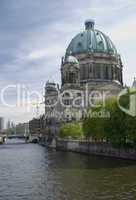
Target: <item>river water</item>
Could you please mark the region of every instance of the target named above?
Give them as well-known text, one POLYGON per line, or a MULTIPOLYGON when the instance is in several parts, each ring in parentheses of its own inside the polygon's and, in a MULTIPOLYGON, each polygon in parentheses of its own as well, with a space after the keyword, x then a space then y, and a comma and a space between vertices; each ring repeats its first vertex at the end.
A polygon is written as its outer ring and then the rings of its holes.
POLYGON ((36 144, 27 144, 10 142, 10 143, 0 146, 0 200, 87 200, 127 200, 131 199, 136 200, 136 162, 126 161, 93 156, 88 156, 67 152, 57 152, 54 150, 47 150, 46 148, 36 144))

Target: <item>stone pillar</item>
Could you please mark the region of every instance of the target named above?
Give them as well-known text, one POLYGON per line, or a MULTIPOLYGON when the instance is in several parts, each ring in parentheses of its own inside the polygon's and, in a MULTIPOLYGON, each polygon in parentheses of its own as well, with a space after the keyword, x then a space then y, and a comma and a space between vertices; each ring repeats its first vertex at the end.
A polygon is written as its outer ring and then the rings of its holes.
POLYGON ((109 79, 112 80, 112 65, 109 65, 109 79))
POLYGON ((89 78, 93 79, 94 77, 94 63, 91 63, 92 71, 92 76, 89 78))
POLYGON ((123 84, 123 80, 122 71, 122 67, 120 70, 120 79, 122 86, 123 84))
POLYGON ((115 65, 113 65, 113 80, 117 79, 116 78, 115 65))
POLYGON ((103 81, 104 77, 104 73, 103 75, 104 69, 103 68, 103 64, 101 64, 100 67, 101 78, 103 81))

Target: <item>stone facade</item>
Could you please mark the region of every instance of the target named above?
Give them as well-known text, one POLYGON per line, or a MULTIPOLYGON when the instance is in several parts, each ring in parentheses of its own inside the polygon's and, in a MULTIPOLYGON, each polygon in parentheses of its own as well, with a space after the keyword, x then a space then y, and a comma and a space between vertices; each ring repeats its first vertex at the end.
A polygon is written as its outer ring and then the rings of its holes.
POLYGON ((101 95, 106 94, 106 96, 116 96, 120 91, 123 87, 123 80, 122 73, 123 67, 120 56, 111 40, 104 34, 100 31, 94 29, 94 21, 88 19, 85 23, 85 30, 74 37, 66 50, 66 53, 61 62, 61 85, 60 89, 57 83, 47 82, 45 88, 45 117, 47 121, 56 118, 56 122, 79 120, 83 117, 84 109, 86 109, 90 106, 89 101, 86 96, 97 96, 94 91, 101 93, 101 95))

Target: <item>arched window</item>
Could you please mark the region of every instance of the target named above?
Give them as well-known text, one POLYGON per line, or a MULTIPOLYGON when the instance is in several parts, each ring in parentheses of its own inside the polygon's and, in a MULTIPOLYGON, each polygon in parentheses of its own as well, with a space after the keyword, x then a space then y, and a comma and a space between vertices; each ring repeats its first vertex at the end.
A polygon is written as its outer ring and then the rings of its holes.
POLYGON ((105 79, 109 79, 109 66, 105 64, 103 67, 104 80, 105 79))
POLYGON ((69 74, 70 73, 66 72, 66 83, 70 82, 69 81, 69 74))
POLYGON ((72 98, 69 92, 64 92, 62 98, 63 96, 62 100, 64 105, 71 105, 72 101, 72 98))
POLYGON ((82 94, 79 92, 77 93, 77 97, 81 97, 82 94))
POLYGON ((63 95, 63 97, 70 97, 70 94, 67 92, 66 91, 63 95))
POLYGON ((95 67, 95 77, 98 79, 102 78, 101 77, 100 68, 100 64, 96 64, 95 67))
POLYGON ((89 78, 93 78, 93 64, 91 62, 89 65, 89 78))
POLYGON ((75 83, 76 81, 76 77, 74 72, 70 72, 69 75, 69 82, 71 83, 75 83))
POLYGON ((106 70, 105 68, 106 75, 106 79, 109 79, 109 69, 107 65, 106 66, 106 70))

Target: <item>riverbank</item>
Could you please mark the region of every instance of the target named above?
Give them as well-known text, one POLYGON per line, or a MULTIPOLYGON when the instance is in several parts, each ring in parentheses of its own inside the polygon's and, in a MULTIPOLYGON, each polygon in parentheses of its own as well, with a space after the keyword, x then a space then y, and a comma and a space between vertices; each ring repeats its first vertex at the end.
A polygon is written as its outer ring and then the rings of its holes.
MULTIPOLYGON (((112 144, 102 143, 95 143, 84 141, 71 140, 67 140, 57 139, 56 142, 56 147, 54 144, 54 140, 53 143, 53 148, 55 148, 60 151, 68 151, 80 153, 83 153, 91 155, 95 155, 111 157, 124 159, 135 160, 136 160, 136 150, 134 149, 126 149, 116 148, 111 145, 112 144)), ((50 146, 51 148, 52 146, 52 145, 50 146)))

